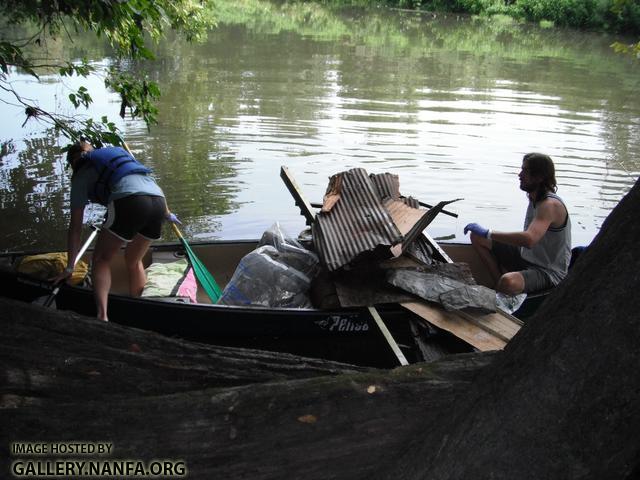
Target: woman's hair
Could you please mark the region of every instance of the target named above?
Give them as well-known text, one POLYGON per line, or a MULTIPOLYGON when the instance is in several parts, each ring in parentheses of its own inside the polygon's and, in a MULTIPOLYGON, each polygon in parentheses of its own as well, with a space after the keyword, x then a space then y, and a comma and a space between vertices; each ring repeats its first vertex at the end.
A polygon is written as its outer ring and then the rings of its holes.
POLYGON ((523 159, 531 175, 539 178, 541 181, 540 187, 536 193, 536 198, 541 198, 548 192, 556 193, 557 189, 557 184, 555 176, 555 169, 553 161, 548 155, 533 152, 524 155, 523 159))
POLYGON ((81 157, 82 154, 86 152, 90 151, 94 148, 87 142, 82 140, 75 143, 68 149, 67 154, 67 161, 72 167, 74 173, 81 167, 83 162, 77 162, 73 163, 72 161, 81 157))

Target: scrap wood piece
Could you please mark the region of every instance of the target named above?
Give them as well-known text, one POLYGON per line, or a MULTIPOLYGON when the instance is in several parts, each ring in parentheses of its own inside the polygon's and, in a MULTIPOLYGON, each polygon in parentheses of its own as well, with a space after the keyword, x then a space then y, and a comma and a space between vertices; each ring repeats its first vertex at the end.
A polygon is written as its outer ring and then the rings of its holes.
POLYGON ((523 325, 522 321, 504 312, 500 311, 488 314, 471 314, 462 310, 455 312, 461 317, 474 324, 493 335, 507 342, 511 340, 516 335, 523 325))
POLYGON ((427 232, 423 232, 422 235, 426 240, 429 245, 435 250, 443 262, 449 263, 453 263, 453 261, 445 251, 440 246, 427 232))
POLYGON ((410 319, 409 323, 413 338, 425 362, 433 362, 445 357, 448 353, 446 348, 438 341, 431 338, 424 338, 423 330, 428 332, 436 330, 431 325, 418 319, 410 319))
POLYGON ((429 211, 423 208, 414 208, 407 205, 401 200, 387 197, 383 200, 383 204, 401 233, 404 236, 408 234, 413 226, 429 211))
POLYGON ((477 285, 469 264, 465 262, 443 263, 435 263, 427 265, 422 264, 417 259, 404 255, 397 257, 382 261, 377 265, 383 270, 402 269, 411 270, 421 272, 433 273, 459 281, 469 285, 477 285))
POLYGON ((380 315, 375 307, 369 306, 367 308, 370 314, 394 353, 400 364, 400 365, 405 366, 409 364, 406 358, 400 349, 397 343, 386 326, 380 315))
POLYGON ((440 264, 439 262, 443 261, 436 249, 432 246, 424 235, 420 235, 417 239, 410 244, 408 246, 404 251, 401 250, 403 246, 397 247, 399 246, 392 247, 392 252, 394 255, 398 255, 398 250, 401 254, 401 257, 396 256, 395 258, 408 257, 413 259, 419 263, 426 266, 431 266, 440 264))
POLYGON ((402 235, 385 209, 369 177, 364 169, 356 168, 333 176, 330 185, 337 184, 336 176, 341 176, 340 201, 334 204, 330 211, 317 214, 312 226, 312 234, 315 249, 329 271, 334 271, 353 262, 359 257, 370 254, 384 259, 391 256, 390 247, 402 241, 402 235))
MULTIPOLYGON (((425 301, 416 301, 412 302, 404 302, 399 305, 414 313, 429 323, 449 332, 481 351, 502 350, 508 341, 503 334, 496 335, 495 332, 489 331, 489 324, 492 319, 483 319, 483 321, 471 321, 459 312, 447 312, 441 306, 429 304, 425 301)), ((490 317, 497 314, 492 314, 490 317)))
POLYGON ((311 225, 315 219, 315 214, 310 204, 304 197, 300 188, 286 166, 282 166, 280 175, 285 184, 292 195, 294 197, 295 203, 300 209, 303 216, 305 217, 307 225, 311 225))
POLYGON ((330 181, 323 199, 323 202, 321 206, 321 211, 325 213, 330 211, 336 203, 340 200, 342 188, 342 175, 335 175, 330 178, 330 181))
POLYGON ((415 296, 407 292, 390 285, 386 280, 386 271, 377 265, 365 265, 350 271, 341 271, 339 276, 337 275, 333 278, 333 282, 339 302, 341 307, 356 307, 367 306, 376 304, 395 303, 414 300, 415 296))
POLYGON ((403 235, 402 243, 394 247, 393 252, 396 256, 405 251, 412 243, 426 228, 448 204, 461 200, 457 199, 446 201, 441 201, 435 206, 427 210, 418 208, 414 208, 399 200, 395 200, 391 198, 384 199, 384 205, 403 235))

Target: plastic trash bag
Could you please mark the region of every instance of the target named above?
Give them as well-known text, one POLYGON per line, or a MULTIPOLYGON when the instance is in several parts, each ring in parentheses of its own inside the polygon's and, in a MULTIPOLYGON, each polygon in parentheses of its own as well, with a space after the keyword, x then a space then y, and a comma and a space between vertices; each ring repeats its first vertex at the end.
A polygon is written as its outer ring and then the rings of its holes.
POLYGON ((496 294, 496 304, 499 309, 507 313, 511 314, 518 310, 522 305, 527 298, 527 294, 523 293, 516 295, 508 295, 498 292, 496 294))
POLYGON ((218 303, 228 305, 251 305, 267 307, 308 308, 312 307, 308 294, 311 283, 319 268, 317 255, 306 249, 297 241, 286 234, 276 221, 263 235, 259 243, 259 247, 242 258, 231 279, 223 291, 218 303))

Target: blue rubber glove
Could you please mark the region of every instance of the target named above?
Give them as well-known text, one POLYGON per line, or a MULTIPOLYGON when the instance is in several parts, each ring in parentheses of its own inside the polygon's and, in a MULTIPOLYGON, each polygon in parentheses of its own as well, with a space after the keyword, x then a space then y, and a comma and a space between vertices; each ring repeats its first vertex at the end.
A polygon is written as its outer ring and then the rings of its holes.
POLYGON ((182 223, 177 216, 173 213, 168 213, 165 218, 167 219, 167 221, 171 222, 178 225, 182 225, 182 223))
POLYGON ((469 231, 477 235, 485 238, 489 238, 489 234, 490 230, 485 228, 480 225, 476 223, 468 223, 464 228, 464 232, 466 235, 469 231))

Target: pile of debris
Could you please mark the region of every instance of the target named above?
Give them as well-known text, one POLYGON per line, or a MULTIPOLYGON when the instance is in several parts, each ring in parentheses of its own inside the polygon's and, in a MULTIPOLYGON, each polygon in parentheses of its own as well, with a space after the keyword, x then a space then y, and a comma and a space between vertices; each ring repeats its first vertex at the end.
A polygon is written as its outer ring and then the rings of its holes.
POLYGON ((318 297, 315 302, 318 307, 325 308, 353 306, 367 306, 380 303, 410 301, 412 294, 429 301, 440 303, 448 310, 475 308, 490 312, 496 312, 495 292, 483 286, 477 285, 466 265, 454 264, 436 248, 435 242, 423 233, 425 229, 447 205, 458 200, 444 201, 428 209, 420 208, 420 202, 412 197, 404 197, 400 194, 398 176, 386 173, 368 175, 364 169, 356 168, 331 177, 321 210, 315 217, 312 226, 313 245, 328 275, 320 278, 325 280, 330 278, 336 288, 337 302, 318 297))
POLYGON ((324 308, 367 307, 375 318, 379 318, 373 305, 397 303, 415 314, 429 326, 447 330, 479 350, 501 349, 520 328, 521 323, 515 318, 497 311, 495 291, 476 283, 467 264, 453 262, 424 229, 441 213, 456 216, 444 208, 457 200, 443 201, 433 207, 401 194, 397 174, 368 174, 364 169, 356 168, 331 176, 322 205, 313 205, 306 201, 295 181, 286 167, 282 167, 281 176, 311 228, 307 249, 301 242, 288 238, 276 223, 263 237, 257 250, 241 262, 237 272, 223 293, 221 303, 261 305, 271 307, 324 308), (255 274, 257 264, 273 269, 274 275, 258 274, 262 288, 256 288, 255 274), (251 270, 253 279, 246 273, 251 270))

